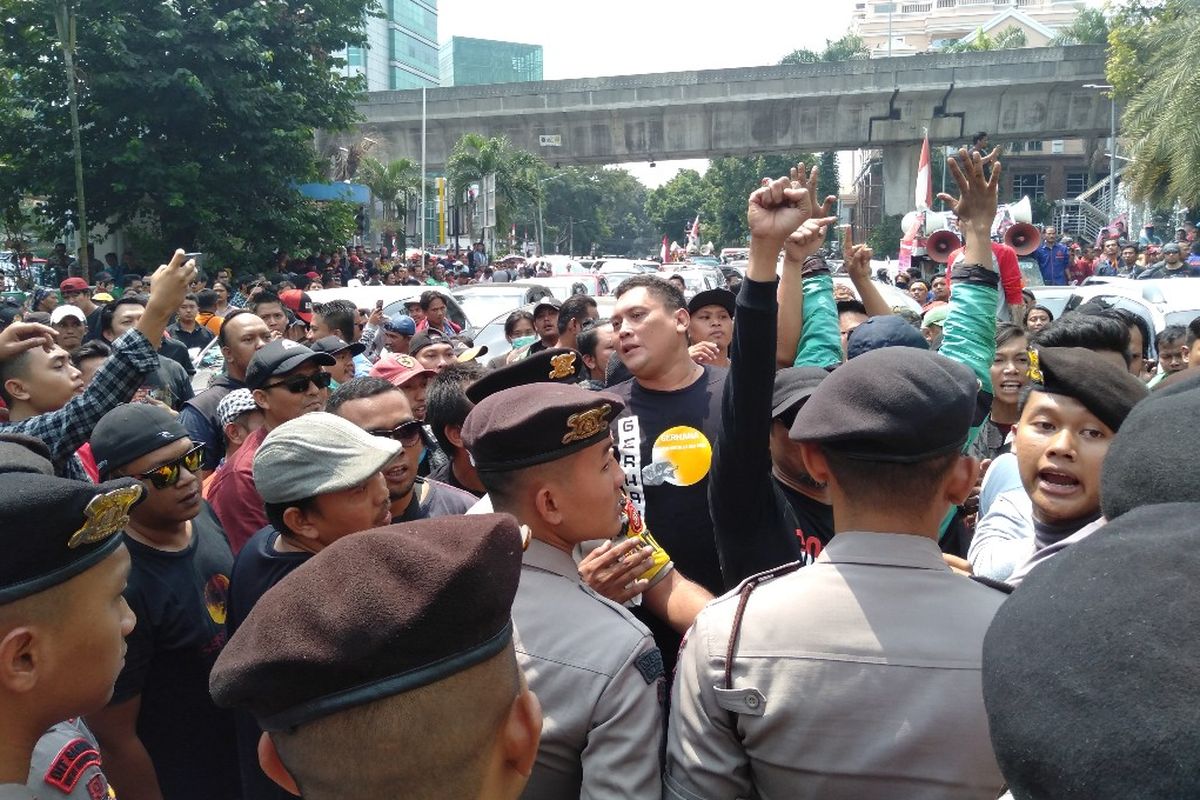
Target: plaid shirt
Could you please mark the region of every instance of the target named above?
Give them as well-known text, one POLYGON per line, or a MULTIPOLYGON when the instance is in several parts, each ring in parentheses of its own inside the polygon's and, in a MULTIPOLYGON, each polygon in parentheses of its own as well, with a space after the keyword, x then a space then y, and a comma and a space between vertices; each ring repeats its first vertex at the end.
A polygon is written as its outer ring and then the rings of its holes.
POLYGON ((249 301, 249 298, 241 293, 240 290, 234 293, 230 298, 228 302, 229 306, 235 308, 246 308, 249 301))
POLYGON ((158 354, 141 332, 135 329, 124 334, 114 343, 112 355, 98 369, 92 381, 82 394, 76 396, 60 409, 17 422, 0 425, 0 430, 23 434, 41 439, 50 449, 56 472, 59 476, 91 482, 75 452, 89 440, 95 426, 108 411, 131 400, 138 388, 142 386, 146 375, 158 369, 158 354))

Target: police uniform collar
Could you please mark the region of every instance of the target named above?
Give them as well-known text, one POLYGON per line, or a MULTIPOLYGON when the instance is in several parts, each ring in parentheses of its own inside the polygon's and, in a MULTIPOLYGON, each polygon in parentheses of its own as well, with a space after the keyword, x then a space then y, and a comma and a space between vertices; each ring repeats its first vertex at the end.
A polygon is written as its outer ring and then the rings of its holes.
POLYGON ((902 567, 943 571, 949 570, 935 541, 927 537, 911 534, 847 531, 836 534, 824 548, 815 563, 854 564, 902 567))
POLYGON ((571 555, 545 542, 533 538, 529 543, 522 560, 523 566, 527 566, 556 574, 569 579, 573 582, 579 583, 579 576, 578 569, 571 555))

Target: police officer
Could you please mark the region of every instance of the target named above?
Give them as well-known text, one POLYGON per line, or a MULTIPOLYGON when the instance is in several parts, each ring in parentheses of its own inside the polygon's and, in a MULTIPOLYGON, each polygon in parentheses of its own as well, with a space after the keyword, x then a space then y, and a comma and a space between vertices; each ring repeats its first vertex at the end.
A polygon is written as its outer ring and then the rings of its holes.
POLYGON ((819 385, 797 415, 792 429, 809 475, 829 487, 836 533, 815 562, 801 570, 798 563, 753 577, 701 611, 680 654, 670 718, 664 796, 670 798, 799 797, 994 798, 1003 782, 990 746, 980 680, 982 641, 989 622, 1006 595, 950 571, 937 545, 938 526, 947 509, 961 502, 974 485, 977 462, 961 453, 974 417, 978 381, 971 369, 937 354, 912 348, 889 348, 866 353, 842 365, 819 385))
POLYGON ((5 555, 0 560, 0 709, 0 798, 7 800, 60 797, 97 798, 109 796, 108 782, 101 771, 99 749, 81 722, 62 722, 102 708, 108 701, 123 661, 124 639, 133 629, 136 619, 122 596, 131 563, 121 535, 131 507, 143 494, 138 481, 122 479, 98 485, 54 476, 47 450, 38 442, 18 443, 10 440, 0 443, 0 543, 5 555))
POLYGON ((613 395, 557 384, 535 384, 503 390, 482 399, 465 420, 462 437, 496 510, 512 514, 532 531, 512 614, 518 630, 516 648, 519 661, 547 716, 541 743, 525 797, 529 800, 575 798, 659 798, 661 791, 659 758, 664 682, 662 658, 647 629, 622 606, 601 597, 581 583, 572 551, 580 543, 614 538, 621 530, 623 476, 613 456, 609 426, 624 404, 613 395))

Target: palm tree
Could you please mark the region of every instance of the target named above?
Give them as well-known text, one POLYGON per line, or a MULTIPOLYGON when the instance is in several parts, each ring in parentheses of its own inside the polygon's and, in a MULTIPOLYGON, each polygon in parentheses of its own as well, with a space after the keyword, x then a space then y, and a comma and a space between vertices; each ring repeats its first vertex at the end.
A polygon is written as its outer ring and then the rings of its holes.
POLYGON ((420 177, 418 167, 412 160, 405 158, 397 159, 384 164, 373 158, 364 158, 359 165, 357 175, 358 179, 371 190, 373 196, 381 202, 384 228, 398 231, 401 235, 405 235, 405 222, 409 196, 418 193, 420 189, 420 177))
MULTIPOLYGON (((456 143, 447 164, 447 173, 450 184, 456 196, 471 183, 482 181, 487 175, 495 175, 497 199, 496 218, 496 230, 503 232, 519 210, 535 205, 542 195, 539 180, 546 170, 546 164, 536 155, 514 148, 506 137, 486 137, 477 133, 467 133, 456 143)), ((474 241, 473 215, 468 214, 468 232, 474 241)))

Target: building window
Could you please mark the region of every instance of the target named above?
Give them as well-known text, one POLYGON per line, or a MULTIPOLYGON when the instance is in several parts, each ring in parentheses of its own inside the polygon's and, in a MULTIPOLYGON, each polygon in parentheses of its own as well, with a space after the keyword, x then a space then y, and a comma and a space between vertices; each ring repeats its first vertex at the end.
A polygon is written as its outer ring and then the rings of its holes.
POLYGON ((1012 195, 1013 199, 1017 200, 1024 196, 1029 196, 1031 200, 1040 200, 1045 198, 1045 173, 1025 173, 1023 174, 1014 174, 1012 195))
POLYGON ((1068 197, 1075 197, 1085 192, 1088 187, 1087 182, 1087 174, 1083 172, 1075 172, 1066 174, 1065 183, 1065 192, 1068 197))
POLYGON ((432 75, 438 74, 439 69, 437 48, 430 45, 399 29, 391 28, 391 59, 425 71, 432 75))
POLYGON ((360 67, 364 66, 364 48, 360 46, 348 46, 346 50, 346 57, 348 66, 355 67, 360 67))
POLYGON ((1064 148, 1064 144, 1065 144, 1063 140, 1051 140, 1051 154, 1061 154, 1065 152, 1064 148))

